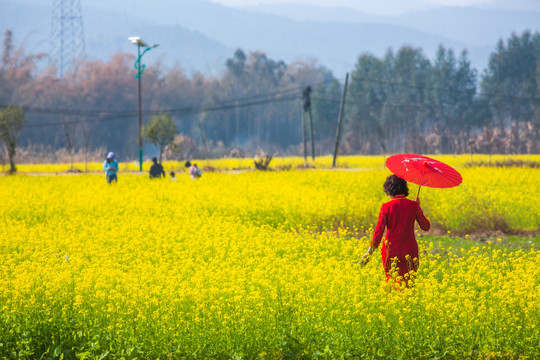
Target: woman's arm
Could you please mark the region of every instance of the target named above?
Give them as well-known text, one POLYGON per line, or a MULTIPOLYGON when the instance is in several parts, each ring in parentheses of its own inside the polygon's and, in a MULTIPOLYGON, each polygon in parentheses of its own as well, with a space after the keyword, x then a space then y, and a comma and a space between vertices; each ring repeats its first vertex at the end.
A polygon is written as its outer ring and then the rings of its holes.
POLYGON ((376 248, 379 246, 383 236, 387 221, 386 215, 381 207, 381 209, 377 224, 371 241, 370 246, 367 251, 362 257, 360 263, 363 267, 369 262, 369 258, 376 248))
POLYGON ((378 248, 382 239, 387 222, 387 219, 386 214, 383 208, 381 208, 381 209, 376 227, 372 237, 372 242, 371 240, 370 246, 374 249, 378 248))
POLYGON ((430 229, 430 224, 429 220, 425 217, 422 210, 420 206, 420 201, 417 197, 418 209, 416 217, 416 220, 422 230, 427 231, 430 229))

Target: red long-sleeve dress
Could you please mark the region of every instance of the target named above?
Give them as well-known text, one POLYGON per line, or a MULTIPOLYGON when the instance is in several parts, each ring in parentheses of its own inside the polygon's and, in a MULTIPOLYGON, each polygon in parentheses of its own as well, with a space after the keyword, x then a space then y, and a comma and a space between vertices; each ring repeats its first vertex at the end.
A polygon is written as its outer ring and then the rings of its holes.
POLYGON ((383 264, 387 278, 391 276, 390 271, 392 264, 392 259, 397 257, 397 266, 399 270, 399 276, 403 276, 411 270, 417 271, 418 267, 418 260, 413 261, 414 258, 418 259, 418 245, 416 241, 414 229, 415 221, 417 221, 421 229, 427 231, 430 227, 430 223, 423 213, 417 202, 408 199, 403 195, 397 195, 390 201, 382 205, 377 224, 371 242, 371 247, 376 248, 380 245, 385 228, 387 229, 386 234, 386 240, 383 244, 381 251, 383 264), (406 260, 406 255, 410 255, 410 261, 406 260))

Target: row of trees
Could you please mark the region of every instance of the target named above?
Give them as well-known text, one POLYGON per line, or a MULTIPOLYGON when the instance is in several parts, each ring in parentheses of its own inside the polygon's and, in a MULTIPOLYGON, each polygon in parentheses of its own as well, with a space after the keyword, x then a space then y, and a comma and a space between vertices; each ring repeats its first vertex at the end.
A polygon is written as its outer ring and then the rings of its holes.
POLYGON ((421 153, 461 153, 470 151, 512 153, 539 153, 540 97, 538 85, 540 81, 540 35, 526 32, 520 36, 512 35, 506 42, 500 41, 491 57, 487 68, 478 81, 478 73, 471 66, 465 51, 457 57, 452 50, 440 46, 434 61, 430 62, 419 49, 403 48, 396 52, 389 51, 384 58, 380 59, 368 54, 360 56, 353 74, 348 112, 350 121, 349 141, 354 142, 351 147, 366 153, 411 151, 421 153))
MULTIPOLYGON (((395 51, 389 50, 382 59, 366 53, 360 56, 352 73, 346 101, 341 153, 362 153, 366 154, 406 152, 432 153, 481 152, 540 152, 538 141, 540 118, 538 86, 540 79, 540 35, 525 32, 498 43, 486 70, 480 75, 471 66, 465 51, 457 57, 453 50, 440 47, 433 62, 418 48, 403 47, 395 51)), ((303 137, 310 138, 311 133, 302 127, 306 87, 311 87, 310 100, 316 154, 332 153, 343 86, 330 71, 314 62, 294 62, 289 64, 271 59, 263 53, 238 50, 226 62, 221 75, 209 77, 199 73, 188 76, 179 68, 166 68, 159 63, 148 67, 142 76, 144 122, 148 123, 153 116, 170 116, 178 131, 174 146, 158 149, 169 155, 189 148, 182 156, 201 156, 204 151, 210 156, 245 153, 257 149, 273 152, 301 154, 303 137)), ((19 137, 21 146, 42 145, 71 150, 103 148, 114 150, 124 158, 136 158, 138 144, 137 91, 133 54, 117 54, 108 61, 85 61, 62 78, 56 77, 54 69, 38 70, 46 54, 26 54, 22 47, 15 47, 11 31, 4 34, 0 74, 0 106, 23 105, 27 124, 19 137)))
MULTIPOLYGON (((143 123, 149 122, 154 115, 170 114, 183 138, 196 141, 201 145, 206 140, 210 152, 217 147, 224 149, 241 148, 266 148, 273 150, 294 147, 301 141, 300 112, 301 91, 310 84, 321 84, 322 92, 330 81, 337 90, 340 84, 328 70, 314 63, 298 62, 287 64, 270 59, 263 53, 255 52, 246 54, 239 49, 227 63, 223 74, 218 77, 207 77, 199 73, 189 77, 179 68, 168 69, 158 63, 147 67, 142 77, 143 123)), ((66 147, 74 150, 85 147, 114 149, 125 158, 136 156, 138 136, 137 105, 137 83, 133 66, 135 59, 132 54, 117 54, 108 61, 85 61, 62 78, 56 77, 54 69, 37 70, 44 55, 26 55, 23 48, 14 49, 11 33, 5 35, 0 72, 0 106, 15 104, 24 106, 27 124, 20 137, 21 146, 45 144, 57 148, 66 147)))

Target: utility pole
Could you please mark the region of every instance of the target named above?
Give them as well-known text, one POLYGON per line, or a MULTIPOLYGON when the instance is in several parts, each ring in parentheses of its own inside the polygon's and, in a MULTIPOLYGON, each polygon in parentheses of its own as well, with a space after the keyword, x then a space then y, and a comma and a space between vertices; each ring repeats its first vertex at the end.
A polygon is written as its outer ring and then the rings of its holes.
POLYGON ((311 94, 312 90, 310 86, 309 86, 304 89, 303 94, 303 110, 304 112, 308 112, 310 125, 310 138, 311 144, 312 160, 315 160, 314 139, 313 122, 312 118, 311 103, 311 94))
POLYGON ((304 110, 303 101, 300 102, 301 107, 302 125, 302 130, 303 148, 304 162, 306 165, 307 161, 307 152, 306 137, 305 132, 306 134, 306 128, 305 121, 304 110))
POLYGON ((239 133, 240 129, 240 123, 239 108, 239 104, 237 100, 235 103, 236 127, 236 139, 237 147, 240 148, 240 137, 239 133))
POLYGON ((199 114, 198 118, 198 122, 201 138, 204 148, 207 167, 209 167, 208 152, 206 137, 205 133, 206 127, 203 123, 206 117, 206 111, 205 113, 204 111, 199 114))
POLYGON ((341 128, 342 124, 342 121, 344 113, 344 107, 345 103, 348 84, 348 79, 349 75, 347 72, 346 76, 344 88, 341 101, 338 121, 338 125, 336 133, 335 146, 332 167, 335 167, 338 149, 339 145, 341 128))

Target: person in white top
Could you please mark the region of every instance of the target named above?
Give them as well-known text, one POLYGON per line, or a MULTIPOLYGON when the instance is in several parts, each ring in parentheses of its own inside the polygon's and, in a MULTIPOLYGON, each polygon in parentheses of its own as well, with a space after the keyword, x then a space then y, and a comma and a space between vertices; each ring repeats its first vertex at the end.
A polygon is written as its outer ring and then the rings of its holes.
POLYGON ((194 180, 201 177, 202 175, 202 171, 198 167, 196 163, 195 163, 191 165, 189 171, 191 178, 194 180))

